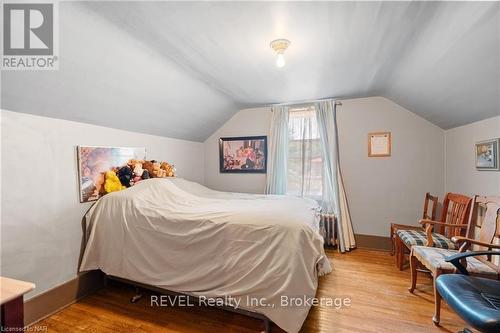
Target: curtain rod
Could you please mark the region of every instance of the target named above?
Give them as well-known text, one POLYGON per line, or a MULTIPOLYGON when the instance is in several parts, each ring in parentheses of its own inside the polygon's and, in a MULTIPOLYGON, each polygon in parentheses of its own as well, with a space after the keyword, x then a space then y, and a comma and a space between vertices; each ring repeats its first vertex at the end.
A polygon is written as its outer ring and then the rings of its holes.
MULTIPOLYGON (((317 102, 331 100, 335 100, 332 98, 324 98, 326 99, 307 100, 291 102, 282 103, 274 104, 267 105, 271 107, 276 106, 283 106, 294 105, 309 104, 317 102)), ((340 101, 335 101, 335 105, 340 106, 342 106, 342 102, 340 101)))

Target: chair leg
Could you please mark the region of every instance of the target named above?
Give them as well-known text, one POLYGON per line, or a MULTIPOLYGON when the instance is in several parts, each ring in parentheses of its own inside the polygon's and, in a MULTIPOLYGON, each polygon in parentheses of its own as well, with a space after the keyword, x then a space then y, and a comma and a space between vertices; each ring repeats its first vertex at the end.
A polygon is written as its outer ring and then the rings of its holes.
POLYGON ((416 287, 417 277, 417 258, 413 255, 413 251, 410 251, 410 257, 409 255, 411 274, 411 287, 409 288, 409 292, 412 293, 413 293, 416 287))
POLYGON ((398 239, 396 238, 394 238, 395 255, 395 259, 396 267, 400 268, 399 267, 399 246, 398 239))
POLYGON ((434 295, 435 299, 435 310, 434 315, 432 319, 434 324, 439 327, 440 319, 441 297, 436 287, 436 280, 440 273, 436 272, 435 276, 433 278, 434 295))
POLYGON ((390 232, 391 248, 390 255, 393 256, 395 255, 395 242, 394 227, 392 223, 391 224, 390 228, 390 232))
POLYGON ((396 243, 397 259, 398 267, 400 271, 403 271, 404 265, 404 257, 405 253, 404 252, 405 246, 399 237, 396 237, 396 243))

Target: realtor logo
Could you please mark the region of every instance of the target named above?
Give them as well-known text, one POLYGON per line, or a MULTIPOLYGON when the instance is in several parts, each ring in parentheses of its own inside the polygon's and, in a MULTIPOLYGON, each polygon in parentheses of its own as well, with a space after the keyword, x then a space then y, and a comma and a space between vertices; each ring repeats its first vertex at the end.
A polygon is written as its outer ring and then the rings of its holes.
POLYGON ((56 4, 52 3, 4 3, 3 6, 3 50, 2 69, 19 70, 46 70, 57 69, 57 59, 56 49, 57 26, 55 18, 56 10, 56 4))

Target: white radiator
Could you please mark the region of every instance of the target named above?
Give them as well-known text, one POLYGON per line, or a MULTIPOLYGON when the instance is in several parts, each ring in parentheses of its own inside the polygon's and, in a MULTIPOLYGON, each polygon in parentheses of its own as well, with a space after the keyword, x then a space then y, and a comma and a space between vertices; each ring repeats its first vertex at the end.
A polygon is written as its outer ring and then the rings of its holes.
POLYGON ((324 245, 327 246, 335 246, 337 245, 336 234, 336 220, 335 215, 331 214, 320 214, 320 222, 319 226, 320 232, 324 239, 324 245))

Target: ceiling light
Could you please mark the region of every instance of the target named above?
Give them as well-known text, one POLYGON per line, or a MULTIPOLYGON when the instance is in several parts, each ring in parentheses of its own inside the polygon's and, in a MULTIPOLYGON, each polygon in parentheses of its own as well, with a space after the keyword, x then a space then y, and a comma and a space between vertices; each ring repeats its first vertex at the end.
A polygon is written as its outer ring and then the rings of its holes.
POLYGON ((273 40, 270 44, 271 48, 277 53, 276 66, 280 68, 284 66, 285 64, 284 52, 290 44, 291 43, 289 40, 285 39, 275 39, 277 40, 273 40))

